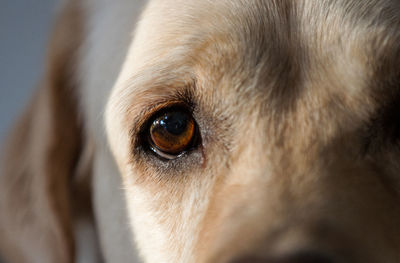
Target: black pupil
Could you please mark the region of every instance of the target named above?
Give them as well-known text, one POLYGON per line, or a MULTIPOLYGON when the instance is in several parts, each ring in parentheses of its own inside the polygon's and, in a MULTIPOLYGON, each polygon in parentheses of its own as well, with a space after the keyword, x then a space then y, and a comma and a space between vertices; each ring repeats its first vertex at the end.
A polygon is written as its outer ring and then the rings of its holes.
POLYGON ((167 132, 172 134, 175 135, 179 135, 181 134, 186 130, 187 126, 189 120, 187 114, 180 112, 172 112, 164 115, 162 119, 161 119, 159 123, 162 127, 166 129, 167 132))

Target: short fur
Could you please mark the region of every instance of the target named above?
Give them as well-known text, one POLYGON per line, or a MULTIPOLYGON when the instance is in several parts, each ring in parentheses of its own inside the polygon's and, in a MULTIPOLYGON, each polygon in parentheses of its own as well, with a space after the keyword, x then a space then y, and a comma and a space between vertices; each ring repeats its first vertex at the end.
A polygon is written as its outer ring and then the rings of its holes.
MULTIPOLYGON (((273 262, 289 262, 295 253, 312 251, 330 258, 335 262, 400 262, 400 120, 400 3, 396 0, 367 0, 312 1, 268 0, 243 1, 150 0, 141 11, 143 3, 125 0, 68 1, 54 34, 45 81, 32 107, 17 127, 7 149, 4 174, 0 178, 0 230, 5 234, 0 239, 0 249, 11 262, 63 262, 84 261, 87 256, 82 254, 81 228, 77 227, 82 220, 96 226, 102 256, 106 262, 135 262, 134 241, 144 262, 231 262, 235 260, 273 262), (147 149, 142 138, 145 124, 158 109, 176 103, 190 104, 201 135, 201 146, 171 162, 163 160, 147 149), (79 209, 83 197, 89 205, 79 209), (90 188, 83 188, 89 180, 90 188)), ((90 251, 97 253, 95 244, 90 251)))

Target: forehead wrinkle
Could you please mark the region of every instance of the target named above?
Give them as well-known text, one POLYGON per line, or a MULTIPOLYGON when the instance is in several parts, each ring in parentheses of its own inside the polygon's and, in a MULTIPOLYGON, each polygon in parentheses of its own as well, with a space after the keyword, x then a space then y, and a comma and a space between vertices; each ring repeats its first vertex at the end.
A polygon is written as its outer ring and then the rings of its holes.
MULTIPOLYGON (((141 78, 151 78, 156 85, 164 85, 168 86, 168 82, 173 83, 183 75, 191 71, 196 64, 209 72, 208 76, 215 79, 231 77, 231 85, 225 85, 229 88, 228 93, 235 89, 236 96, 259 96, 264 97, 263 107, 272 108, 276 111, 292 105, 293 100, 299 97, 304 88, 304 82, 309 72, 309 57, 314 56, 305 38, 312 39, 316 38, 305 34, 308 30, 315 33, 318 31, 307 24, 307 15, 303 13, 302 5, 288 1, 256 1, 250 6, 244 1, 232 3, 222 1, 217 4, 226 6, 219 13, 214 10, 206 9, 214 16, 219 16, 219 19, 203 20, 207 16, 205 10, 195 10, 194 6, 201 5, 189 2, 181 8, 191 11, 180 20, 172 18, 168 21, 173 21, 172 25, 166 25, 168 38, 184 32, 184 37, 178 40, 170 42, 159 41, 163 46, 157 46, 144 51, 150 53, 145 63, 149 70, 145 73, 135 74, 134 82, 141 78), (157 48, 161 50, 157 53, 150 52, 157 48), (196 20, 200 23, 190 23, 196 20), (194 15, 200 13, 198 17, 194 15)), ((324 4, 312 10, 314 15, 320 13, 319 21, 314 23, 319 24, 324 16, 324 4)), ((330 9, 332 19, 338 19, 336 9, 341 9, 337 7, 330 9)), ((322 30, 321 35, 330 35, 329 27, 322 30)), ((162 40, 164 32, 160 32, 158 38, 162 40)), ((217 85, 206 89, 216 89, 221 87, 217 85)))
MULTIPOLYGON (((231 76, 238 80, 259 78, 260 85, 249 85, 249 83, 239 83, 230 87, 235 87, 237 92, 246 93, 250 92, 269 93, 274 92, 278 97, 300 83, 300 69, 304 70, 304 61, 301 67, 296 65, 303 59, 297 57, 304 53, 299 51, 303 47, 298 37, 296 8, 292 1, 263 1, 259 0, 250 2, 246 1, 220 1, 216 2, 208 1, 179 1, 177 5, 168 4, 168 1, 152 1, 141 23, 144 28, 152 28, 151 33, 139 29, 137 38, 134 44, 136 53, 141 53, 136 63, 155 64, 159 59, 172 61, 177 64, 200 64, 205 69, 218 69, 212 72, 214 78, 231 76), (171 9, 167 16, 159 16, 164 12, 171 9), (264 83, 275 83, 276 88, 264 83)), ((174 70, 171 66, 170 70, 174 70)))
POLYGON ((226 10, 219 15, 225 17, 216 21, 222 23, 217 23, 213 20, 207 21, 207 32, 197 25, 191 30, 193 37, 187 44, 187 51, 192 62, 199 71, 205 72, 206 77, 218 82, 218 78, 231 78, 232 82, 229 87, 234 87, 240 97, 244 93, 271 93, 272 88, 278 96, 286 90, 299 84, 301 78, 300 74, 305 71, 304 47, 298 35, 296 8, 288 1, 255 1, 250 4, 240 0, 233 5, 224 2, 226 10), (244 80, 254 81, 258 79, 258 85, 252 84, 244 80), (277 85, 270 85, 273 81, 277 85))
MULTIPOLYGON (((248 64, 247 67, 253 69, 260 65, 266 69, 260 71, 259 76, 265 75, 267 79, 278 75, 276 83, 283 87, 275 89, 280 94, 287 87, 294 86, 299 82, 295 80, 306 74, 307 70, 305 66, 310 51, 306 50, 309 44, 303 39, 316 39, 314 35, 302 35, 308 32, 318 32, 322 35, 331 36, 328 27, 321 30, 313 29, 312 23, 319 24, 327 17, 331 17, 331 21, 349 20, 353 16, 363 18, 367 16, 363 10, 367 10, 372 5, 384 2, 388 3, 392 1, 381 1, 377 0, 352 5, 345 1, 321 3, 306 1, 254 1, 250 3, 246 1, 220 1, 216 2, 180 1, 178 5, 169 5, 167 1, 151 1, 155 5, 160 5, 173 10, 178 15, 169 15, 164 18, 156 20, 152 34, 157 36, 156 41, 150 41, 153 47, 148 51, 161 50, 161 54, 177 61, 178 54, 192 53, 191 58, 195 61, 199 54, 193 54, 192 50, 202 43, 210 42, 215 49, 223 50, 223 45, 220 40, 224 37, 225 43, 229 42, 230 48, 234 49, 242 56, 230 65, 243 64, 248 64), (317 17, 318 21, 308 19, 310 17, 317 17), (306 10, 312 10, 312 14, 307 14, 306 10)), ((166 11, 162 8, 152 8, 159 11, 152 11, 152 17, 159 16, 161 12, 166 11)), ((159 53, 153 53, 152 59, 158 59, 159 53)), ((340 29, 340 21, 332 31, 340 29)), ((375 17, 379 17, 380 12, 373 12, 375 17)), ((387 15, 391 18, 395 15, 387 15)))
POLYGON ((240 18, 235 20, 234 26, 231 31, 236 35, 232 37, 234 40, 230 47, 234 49, 237 55, 228 64, 225 60, 216 62, 224 63, 229 65, 228 70, 223 74, 230 74, 238 82, 237 85, 232 85, 236 90, 238 97, 245 98, 255 98, 259 97, 258 101, 264 101, 262 107, 268 105, 276 110, 283 108, 291 98, 294 98, 300 90, 304 76, 307 71, 307 48, 300 34, 300 27, 298 11, 296 5, 291 1, 256 1, 249 7, 243 9, 240 14, 240 18))

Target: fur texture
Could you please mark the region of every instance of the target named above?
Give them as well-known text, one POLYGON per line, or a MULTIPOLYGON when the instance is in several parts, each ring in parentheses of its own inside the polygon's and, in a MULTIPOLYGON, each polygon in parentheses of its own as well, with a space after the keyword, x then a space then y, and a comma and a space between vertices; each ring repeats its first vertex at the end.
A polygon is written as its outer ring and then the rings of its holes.
POLYGON ((86 0, 79 3, 69 1, 56 29, 44 84, 27 116, 16 129, 7 151, 5 171, 0 180, 0 230, 6 234, 0 238, 0 250, 14 262, 70 262, 81 260, 81 244, 76 226, 82 220, 96 226, 101 253, 107 262, 136 262, 134 240, 144 262, 272 262, 298 262, 294 256, 309 252, 327 257, 334 262, 400 262, 400 120, 400 4, 397 0, 279 1, 244 1, 152 0, 147 3, 124 0, 86 0), (188 104, 198 125, 201 138, 200 146, 174 160, 162 160, 149 150, 142 138, 147 122, 160 108, 178 103, 188 104), (81 200, 86 200, 87 205, 80 209, 81 200), (33 242, 39 234, 41 242, 33 242))

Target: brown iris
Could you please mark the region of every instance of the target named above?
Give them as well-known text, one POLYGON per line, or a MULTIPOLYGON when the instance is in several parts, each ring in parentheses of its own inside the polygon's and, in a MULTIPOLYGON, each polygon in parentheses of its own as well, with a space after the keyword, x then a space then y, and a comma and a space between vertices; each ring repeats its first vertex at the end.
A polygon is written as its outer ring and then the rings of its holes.
POLYGON ((183 110, 170 110, 172 111, 165 112, 155 119, 151 124, 149 132, 150 143, 154 151, 161 156, 170 159, 175 158, 186 150, 192 145, 195 135, 195 131, 196 129, 194 120, 190 114, 183 110))

